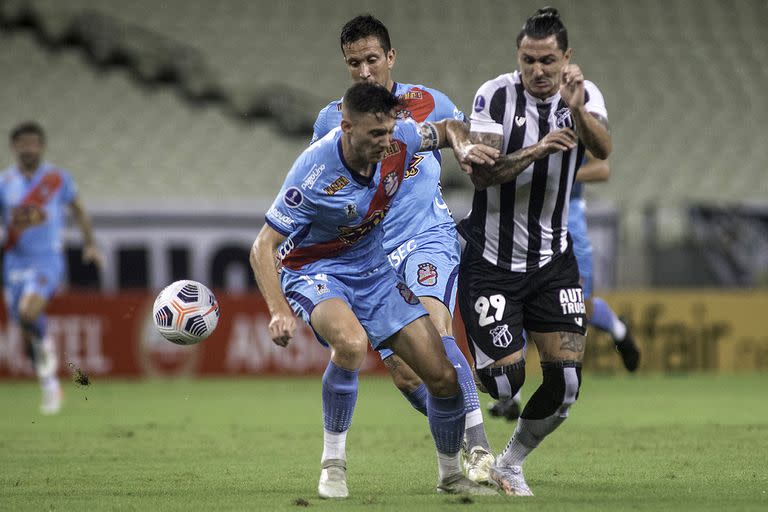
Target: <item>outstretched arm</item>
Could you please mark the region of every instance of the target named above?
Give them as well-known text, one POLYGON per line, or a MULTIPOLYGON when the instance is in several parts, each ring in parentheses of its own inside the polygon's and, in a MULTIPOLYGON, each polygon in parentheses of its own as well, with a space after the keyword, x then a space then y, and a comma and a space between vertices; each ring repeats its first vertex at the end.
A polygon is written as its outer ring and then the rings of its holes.
MULTIPOLYGON (((547 134, 537 143, 501 157, 491 165, 483 164, 473 164, 470 177, 476 189, 482 190, 490 186, 508 182, 514 179, 535 161, 558 151, 567 151, 577 146, 576 134, 571 129, 565 128, 556 130, 547 134)), ((496 148, 501 151, 503 140, 502 136, 497 134, 480 132, 470 132, 470 138, 475 144, 482 144, 496 148)))
POLYGON ((104 257, 97 245, 95 244, 91 220, 78 196, 70 204, 71 211, 77 222, 81 230, 83 241, 83 253, 82 258, 84 263, 92 263, 101 268, 104 264, 104 257))
POLYGON ((420 125, 421 143, 420 151, 429 151, 449 147, 453 149, 456 158, 463 170, 469 174, 472 172, 472 165, 492 165, 499 154, 498 149, 479 143, 474 143, 470 140, 468 127, 466 123, 455 119, 446 119, 436 122, 425 122, 420 125))
POLYGON ((249 260, 259 289, 266 302, 271 317, 268 329, 274 343, 281 346, 286 346, 293 337, 296 326, 296 319, 290 306, 287 302, 280 286, 275 265, 277 249, 287 237, 265 224, 259 233, 251 249, 249 260))

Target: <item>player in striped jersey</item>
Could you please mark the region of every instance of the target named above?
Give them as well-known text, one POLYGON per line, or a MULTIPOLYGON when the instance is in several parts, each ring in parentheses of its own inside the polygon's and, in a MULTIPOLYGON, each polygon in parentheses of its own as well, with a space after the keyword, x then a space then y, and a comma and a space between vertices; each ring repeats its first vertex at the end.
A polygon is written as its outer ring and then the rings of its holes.
POLYGON ((612 150, 605 105, 600 91, 592 82, 586 81, 580 68, 570 62, 572 50, 568 45, 567 32, 556 9, 544 7, 528 19, 517 38, 517 70, 482 84, 474 100, 471 128, 472 140, 498 148, 504 156, 492 166, 473 166, 471 177, 475 187, 472 212, 459 226, 467 242, 461 261, 459 280, 459 305, 475 360, 476 371, 481 384, 497 399, 513 397, 524 383, 525 369, 523 329, 537 348, 542 362, 543 381, 526 405, 509 442, 491 470, 491 477, 508 495, 533 495, 523 476, 522 465, 527 455, 565 420, 579 393, 585 342, 585 307, 578 269, 568 235, 567 224, 570 191, 585 150, 604 160, 612 150))
POLYGON ((485 146, 470 144, 465 124, 451 119, 418 125, 412 119, 395 123, 395 108, 400 101, 381 85, 364 82, 351 86, 344 95, 341 124, 303 152, 291 168, 279 194, 266 214, 266 221, 251 250, 251 262, 257 282, 271 314, 269 329, 273 342, 284 347, 295 333, 295 312, 310 324, 320 339, 331 347, 331 359, 323 378, 324 447, 318 493, 322 498, 347 498, 345 439, 350 426, 357 396, 358 374, 369 344, 375 349, 387 348, 396 352, 427 385, 428 422, 437 448, 439 477, 437 491, 451 493, 496 494, 461 475, 459 457, 465 419, 463 395, 453 364, 446 356, 439 334, 416 296, 389 265, 382 244, 382 223, 403 184, 411 158, 416 152, 452 146, 462 164, 492 162, 499 152, 485 146), (275 254, 281 256, 282 271, 279 277, 275 269, 275 254))
MULTIPOLYGON (((484 427, 481 408, 470 365, 455 342, 452 327, 452 315, 455 305, 455 285, 460 255, 460 247, 453 219, 443 199, 440 186, 441 156, 439 151, 418 152, 410 162, 401 193, 395 199, 383 223, 383 244, 391 264, 424 305, 443 340, 446 353, 458 370, 467 412, 465 448, 462 452, 466 474, 472 481, 487 483, 493 458, 484 427)), ((402 100, 403 106, 397 110, 401 119, 413 119, 418 122, 452 119, 464 121, 464 115, 446 95, 432 88, 395 82, 391 75, 396 55, 386 27, 381 21, 370 15, 360 15, 346 23, 341 32, 340 41, 345 63, 353 83, 365 81, 381 84, 402 100)), ((390 350, 382 349, 379 353, 395 384, 416 410, 426 415, 426 388, 412 369, 390 350)), ((317 140, 339 125, 341 118, 341 100, 334 100, 320 111, 315 123, 312 142, 317 140)))
POLYGON ((61 406, 61 389, 57 374, 58 364, 52 340, 46 337, 46 309, 48 302, 60 285, 65 270, 62 249, 62 237, 65 224, 67 209, 71 210, 81 229, 84 241, 83 262, 102 265, 102 255, 94 241, 90 220, 78 196, 76 184, 69 173, 42 160, 45 147, 45 132, 37 122, 24 122, 15 127, 10 134, 10 144, 18 162, 0 174, 0 204, 6 236, 3 266, 5 299, 10 319, 19 324, 21 334, 42 389, 42 401, 40 409, 43 414, 56 414, 61 406))

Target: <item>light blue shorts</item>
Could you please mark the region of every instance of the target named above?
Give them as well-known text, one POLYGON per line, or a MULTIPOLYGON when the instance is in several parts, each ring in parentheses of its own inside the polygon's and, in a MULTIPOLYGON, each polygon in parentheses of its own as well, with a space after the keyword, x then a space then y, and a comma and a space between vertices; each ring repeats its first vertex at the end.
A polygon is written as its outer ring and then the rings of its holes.
MULTIPOLYGON (((333 298, 339 298, 348 304, 368 335, 371 346, 375 349, 383 342, 417 319, 428 314, 414 293, 397 276, 392 268, 384 266, 362 274, 339 275, 323 274, 308 274, 283 268, 281 278, 282 288, 287 299, 296 314, 300 316, 311 326, 311 313, 320 302, 333 298)), ((327 342, 316 333, 318 340, 327 347, 327 342)))
MULTIPOLYGON (((454 227, 436 226, 410 239, 389 254, 389 261, 400 277, 418 297, 432 297, 443 302, 452 316, 456 303, 456 285, 461 248, 454 227)), ((385 359, 393 354, 391 350, 383 348, 379 351, 381 358, 385 359)))
POLYGON ((6 253, 3 260, 4 272, 4 294, 7 310, 12 318, 18 319, 18 310, 21 299, 24 295, 33 294, 39 295, 49 300, 59 287, 64 275, 64 264, 62 255, 53 255, 18 257, 11 253, 6 253))
POLYGON ((568 229, 573 245, 574 254, 576 258, 580 276, 580 280, 585 298, 591 297, 593 290, 593 267, 592 246, 588 236, 588 230, 585 209, 586 205, 585 200, 581 199, 572 201, 569 208, 568 229))

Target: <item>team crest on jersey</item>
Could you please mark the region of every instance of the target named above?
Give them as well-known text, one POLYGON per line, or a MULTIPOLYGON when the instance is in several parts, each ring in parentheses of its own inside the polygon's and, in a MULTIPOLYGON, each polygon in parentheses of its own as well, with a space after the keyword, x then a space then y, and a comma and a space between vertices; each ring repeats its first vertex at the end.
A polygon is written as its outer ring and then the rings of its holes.
POLYGON ((422 156, 417 154, 413 156, 413 157, 408 167, 405 172, 404 179, 407 179, 417 175, 419 171, 418 164, 425 158, 422 156))
POLYGON ((419 299, 407 285, 401 282, 397 284, 397 288, 399 292, 403 298, 408 304, 413 305, 419 304, 419 299))
POLYGON ((387 196, 388 197, 392 197, 395 193, 399 187, 399 183, 397 177, 396 172, 390 172, 385 176, 383 180, 384 190, 387 196))
POLYGON ((438 271, 436 266, 431 263, 427 262, 418 265, 417 279, 420 284, 424 286, 433 286, 437 283, 438 275, 438 271))
POLYGON ((522 116, 515 116, 515 123, 518 127, 522 127, 526 122, 526 117, 522 116))
POLYGON ((344 176, 340 176, 329 185, 323 188, 327 195, 333 195, 335 194, 349 184, 349 180, 344 176))
POLYGON ((486 102, 485 98, 481 95, 478 95, 476 98, 474 103, 474 107, 473 107, 475 112, 481 112, 485 107, 486 102))
POLYGON ((565 107, 560 109, 555 112, 555 121, 557 128, 561 129, 564 128, 573 128, 573 123, 570 109, 567 107, 565 107))
POLYGON ((499 348, 506 348, 511 344, 513 340, 513 336, 510 332, 507 324, 503 324, 493 328, 489 331, 492 337, 492 341, 493 345, 499 348))
POLYGON ((345 212, 347 219, 351 220, 357 218, 358 214, 355 203, 349 203, 345 205, 345 212))
POLYGON ((283 202, 290 208, 296 208, 302 204, 303 200, 303 196, 299 189, 295 187, 291 187, 286 190, 283 198, 283 202))

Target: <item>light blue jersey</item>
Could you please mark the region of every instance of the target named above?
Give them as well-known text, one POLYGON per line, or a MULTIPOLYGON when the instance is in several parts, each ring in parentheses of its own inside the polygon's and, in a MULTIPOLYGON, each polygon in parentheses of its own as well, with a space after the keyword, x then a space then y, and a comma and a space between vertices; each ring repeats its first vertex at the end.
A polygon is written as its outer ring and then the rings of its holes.
POLYGON ((28 179, 15 167, 8 168, 0 176, 0 203, 6 235, 4 259, 3 263, 4 273, 5 303, 12 317, 17 318, 19 302, 24 295, 35 294, 49 299, 59 286, 64 273, 64 265, 62 251, 62 235, 65 224, 67 207, 77 196, 76 186, 69 173, 48 164, 44 164, 28 179))
MULTIPOLYGON (((383 228, 384 232, 383 245, 386 252, 390 253, 417 235, 434 227, 443 225, 453 229, 454 223, 449 210, 443 199, 440 186, 441 160, 439 150, 414 154, 408 166, 402 188, 392 205, 392 210, 385 219, 383 228)), ((404 102, 404 106, 398 111, 398 117, 404 119, 412 119, 418 122, 452 119, 464 120, 464 115, 447 96, 436 90, 419 85, 401 84, 395 83, 392 92, 404 102)), ((319 112, 314 126, 313 143, 321 138, 331 130, 339 126, 341 121, 341 100, 335 100, 319 112)))
POLYGON ((591 297, 593 292, 593 252, 591 242, 588 235, 588 229, 586 217, 586 202, 583 196, 583 191, 584 185, 579 182, 575 182, 572 188, 570 198, 570 205, 568 215, 568 230, 573 246, 574 254, 576 258, 580 276, 580 281, 586 298, 591 297))
POLYGON ((275 230, 288 237, 278 250, 282 260, 281 285, 287 300, 296 313, 309 324, 314 306, 325 300, 337 298, 348 304, 364 328, 374 348, 414 320, 427 314, 417 298, 390 266, 381 244, 382 234, 381 225, 402 185, 408 163, 421 144, 421 137, 416 123, 408 120, 396 122, 392 144, 370 178, 362 176, 348 167, 342 154, 341 128, 336 128, 305 150, 289 172, 279 194, 266 215, 266 222, 275 230))

